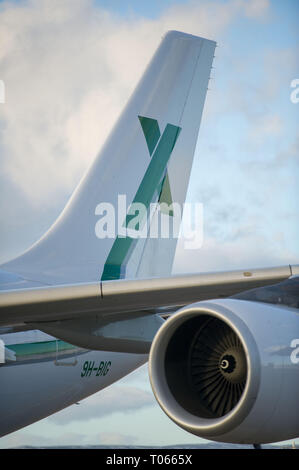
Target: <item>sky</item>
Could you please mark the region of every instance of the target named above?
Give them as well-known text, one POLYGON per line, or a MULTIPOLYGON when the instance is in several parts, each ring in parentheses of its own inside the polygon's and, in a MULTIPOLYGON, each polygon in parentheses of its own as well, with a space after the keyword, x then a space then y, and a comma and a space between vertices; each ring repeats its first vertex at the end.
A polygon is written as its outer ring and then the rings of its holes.
MULTIPOLYGON (((0 1, 0 79, 5 83, 5 102, 0 104, 0 262, 4 262, 23 252, 49 228, 63 208, 83 174, 96 156, 108 133, 128 99, 165 32, 174 29, 216 40, 218 45, 201 125, 187 197, 187 201, 204 203, 204 244, 198 251, 185 250, 179 242, 174 265, 174 273, 235 269, 299 263, 298 182, 299 171, 298 140, 298 104, 291 99, 292 81, 299 77, 297 20, 299 11, 298 0, 167 0, 163 1, 87 0, 31 0, 27 1, 0 1)), ((146 365, 116 384, 72 407, 0 440, 0 448, 19 445, 98 444, 166 445, 181 443, 197 443, 199 439, 177 428, 160 410, 151 392, 146 365)))

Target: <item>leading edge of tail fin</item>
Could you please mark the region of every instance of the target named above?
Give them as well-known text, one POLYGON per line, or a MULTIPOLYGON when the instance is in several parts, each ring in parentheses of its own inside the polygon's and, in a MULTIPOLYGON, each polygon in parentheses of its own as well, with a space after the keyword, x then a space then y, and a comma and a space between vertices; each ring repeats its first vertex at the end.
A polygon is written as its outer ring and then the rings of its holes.
POLYGON ((139 278, 170 275, 178 237, 162 235, 158 213, 169 221, 174 218, 174 206, 183 206, 185 200, 201 118, 205 100, 216 42, 176 31, 170 31, 165 36, 101 151, 85 176, 79 184, 63 212, 46 234, 27 252, 3 266, 3 268, 37 280, 51 284, 129 278, 139 278))

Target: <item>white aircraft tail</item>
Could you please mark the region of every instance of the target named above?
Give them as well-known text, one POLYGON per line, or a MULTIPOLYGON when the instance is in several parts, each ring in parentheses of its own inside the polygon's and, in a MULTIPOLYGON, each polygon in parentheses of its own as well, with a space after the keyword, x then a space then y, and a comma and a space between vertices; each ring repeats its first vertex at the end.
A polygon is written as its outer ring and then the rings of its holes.
MULTIPOLYGON (((160 276, 170 275, 176 246, 177 239, 149 236, 158 220, 151 209, 155 202, 158 209, 162 202, 171 206, 173 202, 183 205, 185 199, 216 43, 202 38, 170 30, 165 36, 136 89, 116 124, 104 146, 88 172, 82 180, 59 218, 44 236, 24 254, 2 267, 8 271, 17 272, 27 278, 34 279, 51 284, 129 278, 160 276), (139 238, 132 235, 132 228, 137 229, 141 227, 148 236, 139 238)), ((171 210, 166 217, 173 217, 171 210)))

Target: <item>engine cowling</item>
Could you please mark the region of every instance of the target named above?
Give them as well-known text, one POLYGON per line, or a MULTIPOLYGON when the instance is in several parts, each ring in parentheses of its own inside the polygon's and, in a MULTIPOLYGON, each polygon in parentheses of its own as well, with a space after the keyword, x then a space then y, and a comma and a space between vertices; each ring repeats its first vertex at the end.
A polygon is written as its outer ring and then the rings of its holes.
POLYGON ((294 438, 299 435, 299 410, 298 401, 299 379, 299 366, 294 345, 299 345, 299 314, 297 309, 256 302, 233 299, 224 299, 195 303, 183 308, 165 322, 156 335, 151 348, 149 360, 149 375, 154 394, 163 411, 178 425, 189 432, 207 439, 224 442, 239 443, 265 443, 281 441, 294 438))

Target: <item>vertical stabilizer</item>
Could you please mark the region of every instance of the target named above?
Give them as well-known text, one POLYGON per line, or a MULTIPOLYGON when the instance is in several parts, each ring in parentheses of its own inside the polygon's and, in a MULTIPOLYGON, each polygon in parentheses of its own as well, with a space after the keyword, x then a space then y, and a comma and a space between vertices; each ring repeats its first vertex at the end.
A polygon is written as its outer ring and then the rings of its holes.
MULTIPOLYGON (((42 239, 23 255, 3 267, 9 271, 14 271, 25 276, 52 284, 141 277, 170 275, 177 241, 173 238, 151 237, 149 233, 156 232, 157 217, 150 209, 153 203, 159 207, 170 206, 174 202, 183 205, 185 199, 216 43, 202 38, 170 30, 165 36, 99 155, 79 185, 59 218, 42 239), (129 235, 130 230, 143 228, 148 237, 138 238, 129 235), (146 208, 144 212, 136 218, 133 206, 146 208), (110 221, 113 210, 115 225, 110 221), (102 236, 106 228, 106 237, 102 236)), ((163 216, 170 218, 174 215, 171 210, 163 216)))

